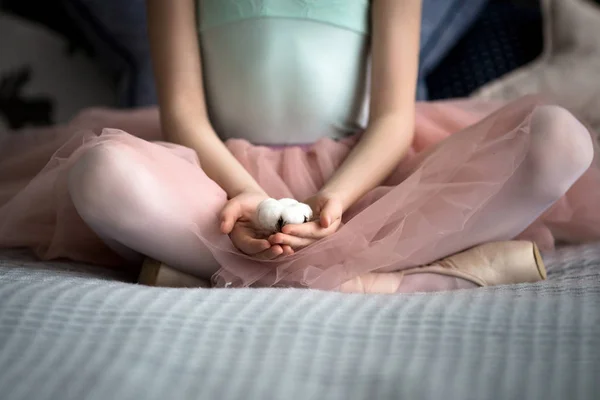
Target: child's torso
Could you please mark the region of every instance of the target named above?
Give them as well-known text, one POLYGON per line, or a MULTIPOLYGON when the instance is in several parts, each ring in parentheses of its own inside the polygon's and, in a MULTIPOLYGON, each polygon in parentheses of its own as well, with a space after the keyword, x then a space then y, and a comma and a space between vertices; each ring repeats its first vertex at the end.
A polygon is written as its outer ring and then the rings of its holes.
POLYGON ((369 0, 198 0, 198 18, 206 94, 210 118, 218 134, 225 138, 243 138, 255 143, 266 144, 291 144, 312 142, 322 137, 338 138, 360 131, 366 122, 368 106, 368 84, 367 61, 369 38, 369 0))

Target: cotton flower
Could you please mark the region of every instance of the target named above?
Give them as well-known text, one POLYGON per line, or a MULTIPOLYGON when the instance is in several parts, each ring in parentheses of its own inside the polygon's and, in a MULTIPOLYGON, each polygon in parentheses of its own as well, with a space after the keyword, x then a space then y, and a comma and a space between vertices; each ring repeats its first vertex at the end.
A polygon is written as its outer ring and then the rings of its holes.
POLYGON ((308 221, 312 219, 312 209, 307 204, 301 203, 293 199, 288 198, 276 199, 270 198, 261 202, 257 207, 256 216, 257 223, 260 229, 273 233, 281 231, 282 227, 288 224, 300 224, 308 221))

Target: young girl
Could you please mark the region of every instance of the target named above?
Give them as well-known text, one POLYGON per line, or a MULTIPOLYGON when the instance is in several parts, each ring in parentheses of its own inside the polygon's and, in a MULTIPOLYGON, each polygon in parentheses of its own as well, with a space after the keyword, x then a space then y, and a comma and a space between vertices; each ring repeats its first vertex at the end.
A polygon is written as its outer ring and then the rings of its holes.
POLYGON ((146 258, 157 259, 175 270, 213 281, 216 286, 295 286, 344 291, 400 291, 441 290, 543 279, 540 260, 534 257, 536 245, 550 250, 556 239, 574 241, 592 240, 600 238, 600 177, 589 131, 566 110, 530 96, 504 105, 465 100, 416 104, 414 99, 417 74, 420 2, 416 0, 305 0, 198 0, 148 0, 149 27, 160 108, 131 111, 88 110, 63 127, 8 136, 0 143, 0 247, 27 246, 44 259, 60 257, 112 266, 139 265, 146 258), (261 238, 252 222, 257 205, 267 197, 291 197, 311 205, 317 218, 304 224, 285 226, 280 233, 261 238), (436 260, 452 255, 456 257, 429 265, 436 260))

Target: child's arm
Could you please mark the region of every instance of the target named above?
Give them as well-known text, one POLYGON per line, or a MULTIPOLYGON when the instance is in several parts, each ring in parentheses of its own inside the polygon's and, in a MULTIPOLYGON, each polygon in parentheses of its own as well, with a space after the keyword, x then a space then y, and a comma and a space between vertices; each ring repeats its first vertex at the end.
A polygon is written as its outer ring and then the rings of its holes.
POLYGON ((382 182, 393 170, 406 154, 412 143, 414 132, 416 82, 418 73, 419 41, 421 18, 421 0, 374 0, 372 12, 372 80, 370 114, 369 124, 360 141, 321 191, 325 195, 339 200, 344 211, 367 192, 382 182))
POLYGON ((255 180, 233 156, 214 131, 209 120, 205 103, 199 45, 197 37, 195 2, 191 0, 147 0, 148 23, 152 57, 160 108, 161 122, 166 139, 193 149, 197 152, 204 172, 227 192, 229 199, 245 191, 263 192, 255 180))

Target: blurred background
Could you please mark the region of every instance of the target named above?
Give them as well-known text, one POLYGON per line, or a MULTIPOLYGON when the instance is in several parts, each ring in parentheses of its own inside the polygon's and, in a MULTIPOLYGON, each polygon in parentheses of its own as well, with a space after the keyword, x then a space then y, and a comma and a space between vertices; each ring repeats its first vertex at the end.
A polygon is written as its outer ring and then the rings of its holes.
MULTIPOLYGON (((81 109, 89 106, 134 107, 153 105, 156 101, 146 35, 145 0, 0 0, 0 126, 16 129, 29 125, 44 125, 66 121, 81 109)), ((421 46, 421 75, 418 98, 431 100, 467 96, 482 85, 534 60, 543 49, 542 20, 539 0, 424 0, 421 46)))

